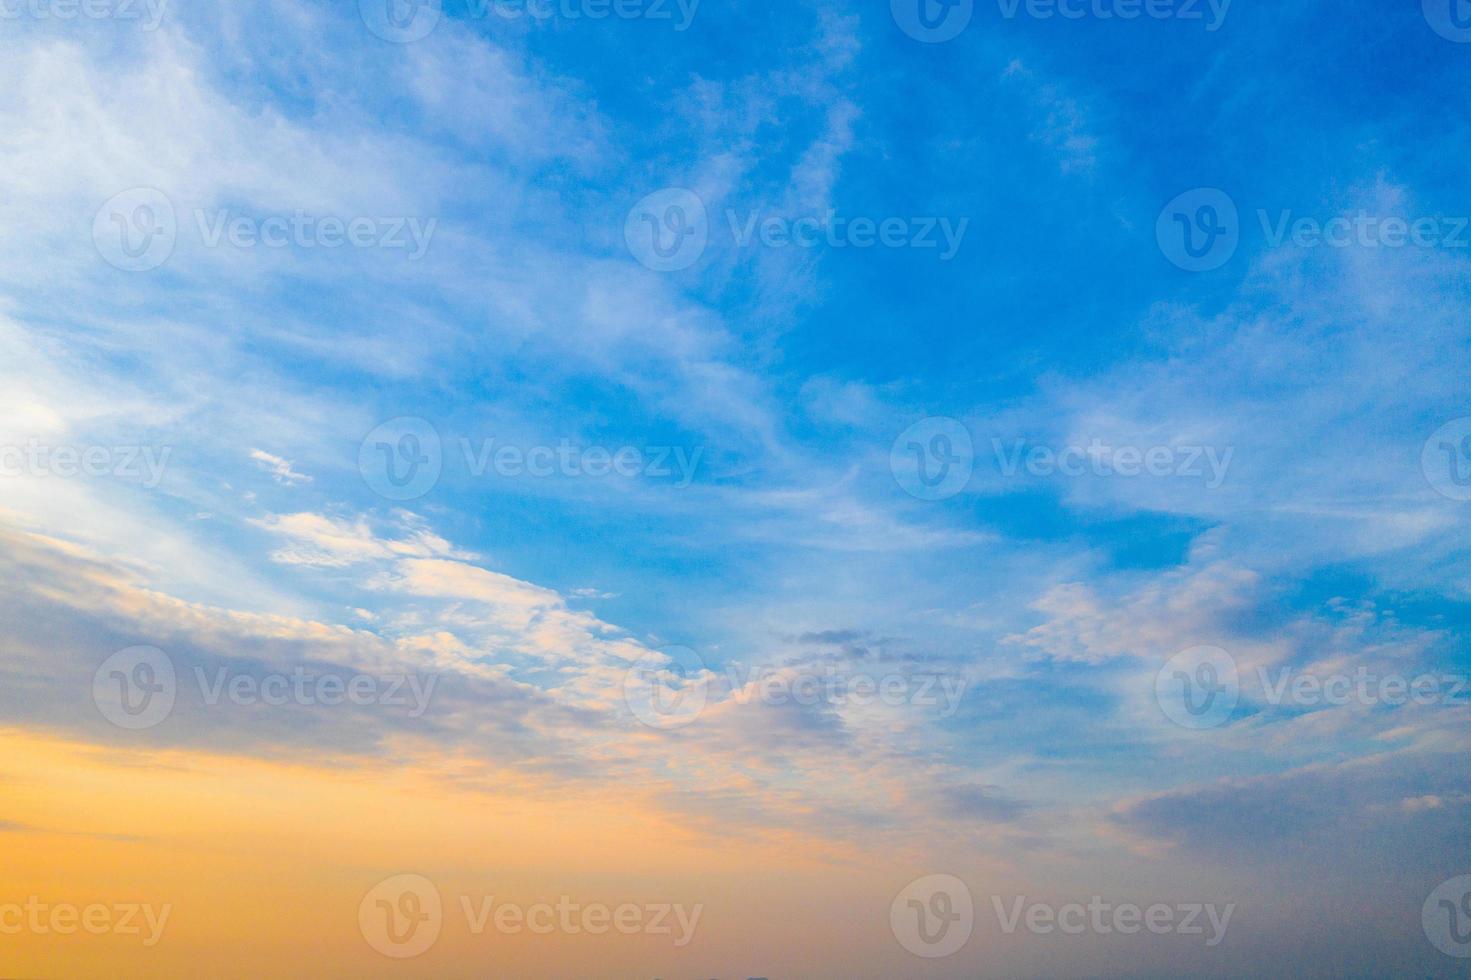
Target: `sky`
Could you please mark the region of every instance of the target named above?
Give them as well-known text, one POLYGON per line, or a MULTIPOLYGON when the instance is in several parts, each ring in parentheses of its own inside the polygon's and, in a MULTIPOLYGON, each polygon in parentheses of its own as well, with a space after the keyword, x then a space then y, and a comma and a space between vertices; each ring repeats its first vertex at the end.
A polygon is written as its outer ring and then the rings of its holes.
POLYGON ((1453 98, 1471 72, 1471 4, 1234 0, 236 0, 0 0, 0 718, 0 974, 27 977, 348 976, 653 978, 1464 977, 1471 954, 1471 567, 1465 562, 1471 518, 1471 121, 1453 98))

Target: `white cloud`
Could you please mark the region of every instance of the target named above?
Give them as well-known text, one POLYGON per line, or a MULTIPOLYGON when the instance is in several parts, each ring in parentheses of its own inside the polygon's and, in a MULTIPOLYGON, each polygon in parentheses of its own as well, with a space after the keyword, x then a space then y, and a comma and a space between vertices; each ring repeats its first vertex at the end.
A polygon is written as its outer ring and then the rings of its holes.
POLYGON ((250 458, 259 464, 261 468, 270 473, 275 481, 286 486, 295 486, 312 482, 312 477, 296 472, 289 461, 256 448, 249 453, 250 458))

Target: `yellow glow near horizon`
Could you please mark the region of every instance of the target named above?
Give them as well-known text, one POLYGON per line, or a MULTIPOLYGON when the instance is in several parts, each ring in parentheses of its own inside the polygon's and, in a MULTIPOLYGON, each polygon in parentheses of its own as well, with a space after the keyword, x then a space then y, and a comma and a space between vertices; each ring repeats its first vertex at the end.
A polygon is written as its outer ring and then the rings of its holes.
MULTIPOLYGON (((774 952, 751 949, 753 934, 788 943, 783 962, 824 929, 779 910, 823 901, 831 906, 872 872, 818 858, 815 842, 779 838, 719 844, 678 825, 614 784, 567 796, 504 773, 505 790, 485 771, 464 782, 468 763, 440 757, 393 767, 322 763, 315 766, 193 751, 120 751, 12 729, 0 731, 0 783, 5 790, 0 904, 128 905, 170 909, 159 941, 149 948, 142 935, 58 935, 50 928, 0 935, 0 973, 25 976, 197 976, 205 963, 213 975, 321 975, 324 962, 338 975, 515 976, 517 967, 585 976, 758 976, 773 971, 774 952), (703 907, 699 927, 688 946, 676 947, 669 936, 473 932, 467 911, 493 896, 496 902, 607 904, 666 902, 703 907), (375 883, 401 872, 431 877, 444 898, 444 933, 431 950, 414 960, 390 960, 371 949, 358 928, 358 906, 375 883)), ((828 924, 830 943, 852 934, 853 923, 839 916, 828 924)))

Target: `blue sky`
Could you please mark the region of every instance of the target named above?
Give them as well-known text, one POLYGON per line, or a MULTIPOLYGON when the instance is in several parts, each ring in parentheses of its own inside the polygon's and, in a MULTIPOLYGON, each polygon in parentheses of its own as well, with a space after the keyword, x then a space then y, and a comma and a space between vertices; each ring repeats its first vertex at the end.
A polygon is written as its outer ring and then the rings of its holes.
MULTIPOLYGON (((1241 901, 1234 943, 1184 962, 1201 975, 1244 975, 1290 961, 1302 975, 1453 975, 1456 964, 1421 933, 1419 903, 1467 865, 1466 701, 1273 703, 1267 677, 1458 677, 1471 670, 1466 552, 1471 283, 1470 121, 1456 107, 1471 48, 1434 3, 1195 4, 1202 18, 1100 18, 1119 3, 1075 4, 1076 20, 978 0, 955 38, 912 37, 888 3, 665 4, 671 19, 499 16, 459 0, 398 10, 428 33, 395 36, 374 4, 253 2, 163 7, 160 17, 61 20, 23 8, 0 29, 0 372, 0 445, 153 452, 162 472, 69 477, 52 461, 0 479, 13 637, 0 664, 0 720, 104 746, 117 737, 88 699, 87 677, 114 650, 146 643, 185 663, 419 666, 446 676, 450 693, 422 720, 310 713, 224 718, 187 708, 129 744, 284 759, 334 752, 362 766, 409 758, 404 739, 571 787, 617 783, 718 847, 782 830, 864 853, 893 850, 892 886, 938 871, 1045 895, 1147 892, 1241 901), (850 702, 771 706, 720 686, 730 668, 954 678, 965 690, 952 710, 856 711, 850 702), (706 714, 680 736, 642 730, 618 692, 630 664, 690 649, 716 680, 706 714), (1234 710, 1204 730, 1172 723, 1155 683, 1179 653, 1222 649, 1240 683, 1234 710), (665 272, 628 230, 673 216, 705 214, 704 245, 665 272), (1233 209, 1208 268, 1193 272, 1168 234, 1223 200, 1233 209), (440 471, 414 493, 385 495, 379 444, 440 471), (366 244, 325 247, 323 219, 366 222, 366 244), (281 248, 251 238, 297 215, 309 229, 281 248), (632 475, 587 475, 587 450, 628 460, 632 475), (119 236, 166 228, 168 242, 139 259, 119 236), (959 473, 936 492, 917 488, 913 452, 928 472, 959 473), (807 222, 812 247, 761 240, 768 218, 779 242, 807 222), (527 454, 575 456, 530 476, 527 454), (1312 234, 1360 219, 1340 245, 1312 234)), ((982 954, 974 946, 948 960, 907 959, 881 927, 873 959, 831 968, 969 977, 982 954)), ((1099 953, 1022 944, 1004 953, 1004 975, 1082 974, 1099 953)), ((1108 946, 1106 975, 1161 976, 1171 952, 1108 946)))

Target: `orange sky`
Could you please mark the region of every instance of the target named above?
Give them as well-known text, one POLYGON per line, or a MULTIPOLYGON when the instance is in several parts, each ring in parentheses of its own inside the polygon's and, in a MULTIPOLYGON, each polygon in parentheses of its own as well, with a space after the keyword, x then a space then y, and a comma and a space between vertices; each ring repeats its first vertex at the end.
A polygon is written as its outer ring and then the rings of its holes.
POLYGON ((145 948, 143 936, 21 935, 0 937, 7 974, 44 976, 197 976, 201 962, 219 976, 321 976, 317 963, 331 962, 337 975, 516 976, 524 969, 578 976, 756 976, 794 968, 810 975, 822 958, 851 948, 861 930, 851 910, 867 905, 869 935, 884 927, 889 885, 876 870, 858 863, 817 859, 818 843, 793 839, 714 846, 687 829, 621 800, 616 790, 565 802, 537 793, 506 794, 454 787, 432 766, 372 771, 342 766, 311 767, 192 752, 128 753, 9 730, 0 735, 0 776, 7 790, 7 817, 22 828, 9 833, 0 875, 0 902, 138 903, 171 908, 159 943, 145 948), (669 902, 702 908, 693 941, 679 950, 668 936, 600 936, 473 934, 460 900, 552 904, 564 895, 580 905, 669 902), (377 881, 403 871, 428 875, 444 897, 443 933, 428 953, 409 961, 389 959, 374 951, 357 928, 358 905, 377 881), (812 907, 849 910, 832 916, 810 916, 812 907))

